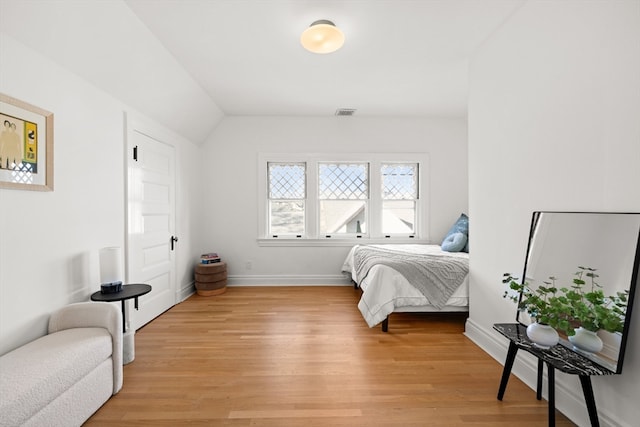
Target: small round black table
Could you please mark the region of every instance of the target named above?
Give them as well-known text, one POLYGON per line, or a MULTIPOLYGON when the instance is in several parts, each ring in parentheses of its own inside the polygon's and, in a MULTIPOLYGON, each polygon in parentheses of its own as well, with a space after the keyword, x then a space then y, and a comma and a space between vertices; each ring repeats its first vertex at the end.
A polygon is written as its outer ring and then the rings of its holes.
POLYGON ((149 293, 153 288, 147 284, 128 284, 123 286, 121 291, 114 293, 103 293, 100 291, 94 293, 90 296, 92 301, 109 302, 114 302, 121 301, 123 328, 123 333, 126 333, 126 320, 125 301, 128 299, 134 298, 135 309, 138 310, 138 297, 149 293))

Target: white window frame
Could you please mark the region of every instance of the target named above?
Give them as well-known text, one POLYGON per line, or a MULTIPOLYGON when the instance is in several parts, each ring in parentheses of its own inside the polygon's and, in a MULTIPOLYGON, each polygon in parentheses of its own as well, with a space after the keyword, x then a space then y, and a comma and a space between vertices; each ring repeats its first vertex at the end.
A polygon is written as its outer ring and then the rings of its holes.
MULTIPOLYGON (((306 180, 309 175, 307 168, 309 166, 303 162, 276 162, 270 161, 265 164, 266 177, 269 177, 269 170, 268 165, 271 163, 278 163, 297 164, 304 165, 305 175, 305 187, 304 191, 305 195, 303 199, 290 199, 293 200, 303 200, 305 205, 304 212, 304 218, 305 216, 304 224, 305 232, 301 235, 297 233, 283 233, 279 234, 280 238, 287 238, 291 239, 303 237, 306 232, 306 228, 308 224, 307 215, 308 208, 306 205, 308 199, 307 190, 308 184, 306 180)), ((270 225, 271 217, 271 208, 270 204, 272 200, 270 196, 269 182, 267 178, 266 185, 266 224, 267 228, 265 232, 265 236, 273 235, 270 225)), ((280 200, 286 200, 285 198, 280 200)))
POLYGON ((428 198, 429 180, 429 158, 427 153, 406 152, 408 153, 262 153, 258 154, 258 234, 257 238, 259 246, 351 246, 355 244, 394 243, 429 243, 429 202, 428 198), (318 234, 318 214, 319 210, 318 189, 318 166, 319 162, 361 162, 369 163, 369 177, 368 224, 366 233, 359 235, 349 234, 344 236, 338 235, 327 236, 318 234), (268 175, 267 166, 268 162, 285 163, 306 163, 306 182, 305 221, 306 235, 298 238, 291 236, 280 236, 276 237, 268 235, 269 226, 268 205, 268 175), (380 168, 381 163, 418 163, 418 199, 416 205, 416 217, 415 232, 411 234, 402 234, 384 235, 381 230, 382 214, 381 181, 380 168))
MULTIPOLYGON (((389 165, 410 164, 417 164, 416 171, 418 175, 418 179, 416 182, 417 187, 416 199, 383 199, 380 193, 380 204, 378 208, 378 214, 381 216, 383 212, 383 206, 385 201, 412 200, 415 204, 414 232, 410 233, 398 233, 394 234, 395 237, 404 236, 409 237, 414 236, 418 233, 417 224, 418 224, 421 201, 420 193, 421 189, 420 178, 422 174, 420 163, 415 161, 392 161, 382 160, 377 165, 377 176, 380 181, 377 189, 379 193, 382 191, 382 183, 380 169, 383 164, 389 165)), ((380 216, 380 222, 379 227, 383 235, 385 234, 382 229, 382 219, 380 216)))

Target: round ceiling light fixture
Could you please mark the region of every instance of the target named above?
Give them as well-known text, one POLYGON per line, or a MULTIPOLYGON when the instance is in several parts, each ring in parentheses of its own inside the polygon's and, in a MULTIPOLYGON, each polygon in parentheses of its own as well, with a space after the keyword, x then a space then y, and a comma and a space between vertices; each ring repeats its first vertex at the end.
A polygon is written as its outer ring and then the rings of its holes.
POLYGON ((302 34, 300 40, 303 47, 309 51, 314 53, 323 54, 330 53, 335 51, 342 47, 345 39, 344 35, 340 29, 336 27, 334 23, 328 20, 317 20, 310 25, 302 34))

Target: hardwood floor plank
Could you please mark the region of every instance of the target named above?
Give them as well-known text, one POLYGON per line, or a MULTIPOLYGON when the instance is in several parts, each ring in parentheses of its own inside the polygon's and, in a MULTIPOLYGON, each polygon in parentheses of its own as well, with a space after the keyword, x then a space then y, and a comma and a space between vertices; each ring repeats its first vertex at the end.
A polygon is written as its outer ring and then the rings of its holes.
POLYGON ((269 410, 257 411, 253 410, 235 411, 231 411, 228 418, 247 418, 249 419, 258 418, 262 419, 267 418, 319 418, 342 417, 357 417, 363 415, 359 409, 291 409, 289 410, 269 410))
MULTIPOLYGON (((537 402, 534 391, 512 376, 503 403, 495 398, 503 367, 463 335, 466 313, 424 314, 398 313, 392 315, 388 334, 378 328, 368 328, 357 308, 360 292, 350 287, 322 287, 229 287, 223 295, 207 297, 195 295, 161 315, 136 333, 136 359, 124 367, 124 388, 88 420, 86 426, 278 426, 403 426, 545 426, 547 419, 547 401, 537 402)), ((558 412, 556 426, 574 426, 558 412)))

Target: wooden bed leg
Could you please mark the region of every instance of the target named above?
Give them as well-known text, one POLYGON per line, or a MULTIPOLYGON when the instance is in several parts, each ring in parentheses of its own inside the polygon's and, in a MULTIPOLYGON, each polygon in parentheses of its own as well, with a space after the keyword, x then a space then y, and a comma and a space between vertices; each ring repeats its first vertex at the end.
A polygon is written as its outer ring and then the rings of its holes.
POLYGON ((382 322, 382 332, 388 332, 388 315, 382 322))

